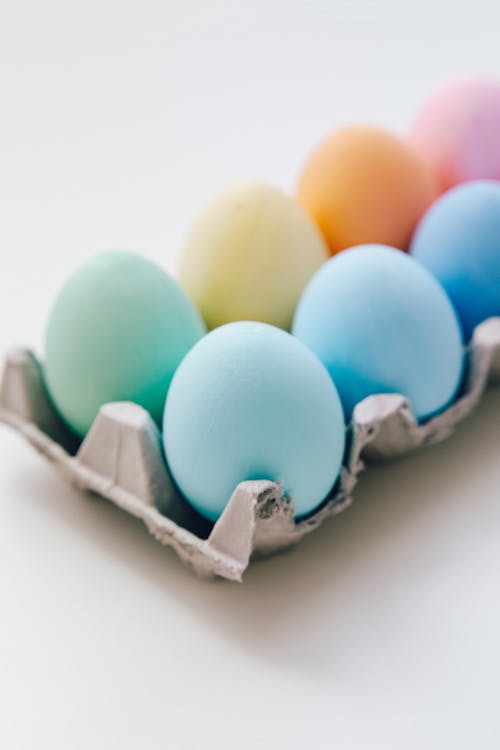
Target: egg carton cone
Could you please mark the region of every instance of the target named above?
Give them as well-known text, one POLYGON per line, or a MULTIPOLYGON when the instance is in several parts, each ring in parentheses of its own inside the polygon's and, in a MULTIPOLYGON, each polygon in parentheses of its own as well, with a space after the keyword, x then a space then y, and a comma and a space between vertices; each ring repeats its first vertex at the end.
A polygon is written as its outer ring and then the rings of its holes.
POLYGON ((20 434, 75 485, 101 496, 141 521, 158 541, 173 548, 181 559, 201 576, 217 576, 239 582, 252 557, 274 553, 295 544, 321 524, 328 517, 339 513, 350 505, 355 485, 367 462, 383 460, 444 439, 472 412, 489 382, 500 382, 500 318, 492 318, 477 327, 467 353, 466 371, 461 392, 450 407, 424 424, 418 424, 407 399, 396 394, 370 396, 356 406, 348 432, 347 449, 342 471, 334 489, 321 508, 305 519, 294 521, 293 500, 285 496, 279 483, 266 480, 244 481, 236 487, 221 517, 214 525, 204 519, 179 494, 169 474, 164 458, 160 433, 147 412, 135 403, 108 403, 102 407, 85 439, 81 442, 68 430, 53 408, 45 388, 41 366, 30 350, 15 350, 7 356, 0 388, 0 420, 20 434))

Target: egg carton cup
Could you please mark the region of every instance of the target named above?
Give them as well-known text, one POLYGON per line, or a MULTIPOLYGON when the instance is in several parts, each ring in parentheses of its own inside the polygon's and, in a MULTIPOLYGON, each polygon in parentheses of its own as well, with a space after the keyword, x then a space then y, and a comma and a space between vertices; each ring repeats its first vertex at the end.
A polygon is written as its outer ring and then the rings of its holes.
POLYGON ((315 529, 328 517, 340 513, 350 505, 354 488, 366 462, 388 459, 425 445, 443 440, 472 412, 489 382, 500 382, 500 318, 492 318, 477 327, 467 353, 466 371, 461 393, 450 407, 424 424, 418 424, 407 399, 396 394, 370 396, 356 406, 348 431, 347 449, 342 471, 334 489, 321 508, 305 519, 295 522, 293 516, 293 501, 285 496, 280 484, 268 480, 244 481, 236 487, 223 513, 214 525, 206 521, 179 494, 168 472, 163 453, 160 433, 147 412, 135 403, 108 403, 102 407, 85 439, 80 443, 62 422, 52 406, 45 387, 40 364, 30 350, 14 350, 7 356, 0 388, 0 420, 20 434, 75 485, 106 498, 124 511, 141 520, 156 539, 174 549, 180 558, 202 576, 217 576, 239 582, 252 557, 274 553, 293 545, 315 529))

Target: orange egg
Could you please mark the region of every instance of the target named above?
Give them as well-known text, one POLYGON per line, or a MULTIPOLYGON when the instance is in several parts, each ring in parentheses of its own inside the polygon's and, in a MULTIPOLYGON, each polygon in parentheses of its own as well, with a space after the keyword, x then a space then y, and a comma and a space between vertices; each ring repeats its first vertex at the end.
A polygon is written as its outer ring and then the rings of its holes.
POLYGON ((398 137, 379 128, 367 126, 351 126, 336 132, 319 145, 306 164, 299 182, 298 200, 318 225, 328 244, 332 254, 358 244, 379 243, 407 249, 414 229, 421 216, 437 195, 437 189, 432 172, 413 147, 398 137))

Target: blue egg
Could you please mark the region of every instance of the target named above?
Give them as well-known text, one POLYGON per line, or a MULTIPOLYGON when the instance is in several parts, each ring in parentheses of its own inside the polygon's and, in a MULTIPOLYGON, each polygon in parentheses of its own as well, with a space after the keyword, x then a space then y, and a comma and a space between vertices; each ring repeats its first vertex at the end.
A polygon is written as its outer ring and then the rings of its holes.
POLYGON ((474 327, 487 318, 500 315, 500 182, 482 180, 461 185, 444 194, 426 213, 419 224, 410 249, 411 254, 429 270, 442 284, 456 308, 467 340, 471 337, 474 327))
POLYGON ((222 512, 239 482, 254 479, 266 479, 283 482, 284 490, 292 499, 296 515, 300 516, 311 512, 327 497, 339 474, 345 447, 345 425, 337 391, 323 365, 304 345, 284 331, 264 323, 234 322, 216 329, 199 341, 185 357, 174 375, 167 397, 164 416, 163 439, 168 466, 177 485, 188 501, 205 517, 215 521, 222 512))
POLYGON ((454 397, 460 384, 463 365, 463 348, 458 321, 448 297, 433 276, 415 260, 399 250, 382 245, 369 245, 352 248, 336 255, 319 269, 306 287, 297 307, 292 332, 316 353, 328 370, 338 389, 346 416, 350 417, 356 404, 369 395, 379 393, 400 393, 410 400, 416 418, 424 419, 442 410, 454 397))

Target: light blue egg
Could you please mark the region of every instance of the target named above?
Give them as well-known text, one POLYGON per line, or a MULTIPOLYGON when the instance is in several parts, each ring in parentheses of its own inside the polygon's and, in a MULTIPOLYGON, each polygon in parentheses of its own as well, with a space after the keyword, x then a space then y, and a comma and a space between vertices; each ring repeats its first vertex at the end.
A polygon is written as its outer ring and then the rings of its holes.
POLYGON ((356 404, 369 395, 379 393, 399 393, 410 399, 416 418, 424 419, 443 409, 454 397, 460 384, 463 364, 463 349, 458 321, 448 297, 433 276, 415 260, 399 250, 379 245, 367 245, 350 249, 336 255, 319 269, 308 284, 299 302, 293 325, 293 333, 316 353, 328 370, 338 389, 346 416, 350 417, 356 404))
POLYGON ((49 393, 58 412, 75 433, 83 437, 90 427, 101 405, 110 401, 133 401, 146 408, 160 425, 168 386, 177 366, 187 351, 203 334, 205 329, 197 310, 174 280, 157 265, 134 253, 119 251, 98 254, 80 266, 64 285, 52 309, 46 329, 44 374, 49 393))
POLYGON ((203 338, 185 357, 172 380, 165 407, 163 436, 167 462, 174 480, 188 501, 205 517, 214 520, 221 514, 237 485, 243 480, 264 479, 283 482, 285 491, 290 495, 297 515, 307 514, 319 505, 331 490, 339 473, 344 451, 345 427, 338 394, 323 365, 306 347, 288 333, 267 324, 248 322, 234 322, 216 329, 203 338))
POLYGON ((411 254, 429 270, 442 284, 458 312, 466 340, 470 338, 475 326, 487 318, 500 315, 500 182, 482 180, 463 184, 445 193, 425 214, 418 227, 410 249, 411 254))

